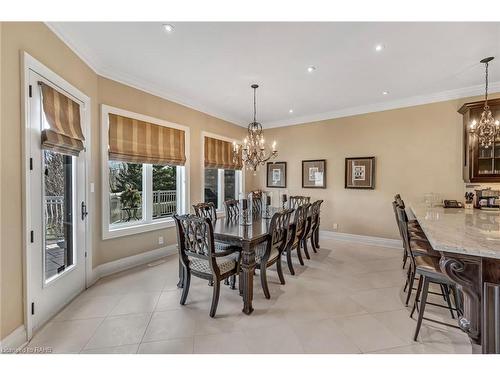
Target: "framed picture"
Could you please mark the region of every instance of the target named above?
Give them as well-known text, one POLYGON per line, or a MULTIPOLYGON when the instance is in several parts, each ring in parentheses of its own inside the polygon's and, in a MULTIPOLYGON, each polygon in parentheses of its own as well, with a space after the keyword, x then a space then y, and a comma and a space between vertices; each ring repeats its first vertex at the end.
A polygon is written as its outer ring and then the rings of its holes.
POLYGON ((358 189, 374 189, 375 187, 374 175, 375 169, 375 157, 357 157, 353 158, 345 158, 345 188, 358 189))
POLYGON ((267 181, 266 186, 272 188, 286 188, 286 162, 267 162, 267 181))
POLYGON ((321 159, 319 160, 306 160, 302 161, 302 188, 326 188, 326 159, 321 159))

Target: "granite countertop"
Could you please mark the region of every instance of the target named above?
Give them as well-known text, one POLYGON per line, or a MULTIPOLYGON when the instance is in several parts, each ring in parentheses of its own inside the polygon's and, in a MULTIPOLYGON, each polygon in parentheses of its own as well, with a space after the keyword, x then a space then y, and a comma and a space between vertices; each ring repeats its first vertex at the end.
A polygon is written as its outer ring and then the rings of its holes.
POLYGON ((430 207, 423 205, 410 205, 410 209, 421 226, 434 249, 440 251, 500 259, 500 211, 485 211, 477 209, 460 209, 437 207, 430 207))

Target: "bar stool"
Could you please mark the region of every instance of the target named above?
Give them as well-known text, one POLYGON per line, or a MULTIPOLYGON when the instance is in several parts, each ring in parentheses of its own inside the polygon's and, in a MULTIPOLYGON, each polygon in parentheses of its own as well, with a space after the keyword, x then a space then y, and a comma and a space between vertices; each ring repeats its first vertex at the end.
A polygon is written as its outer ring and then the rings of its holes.
MULTIPOLYGON (((403 228, 403 238, 409 251, 411 262, 413 268, 412 275, 410 282, 409 293, 411 291, 415 275, 419 277, 419 282, 414 304, 410 316, 413 317, 414 311, 418 308, 419 314, 414 335, 414 341, 418 341, 417 340, 423 319, 436 323, 456 328, 459 327, 447 323, 424 317, 424 313, 426 304, 446 308, 450 311, 452 318, 455 318, 453 311, 458 312, 457 303, 459 303, 455 283, 451 280, 440 270, 439 263, 439 257, 420 253, 420 255, 415 255, 420 251, 429 251, 427 247, 418 248, 418 241, 410 242, 410 234, 408 230, 408 219, 405 211, 402 207, 397 207, 398 218, 403 228), (427 301, 428 294, 437 294, 443 296, 448 306, 432 303, 427 301), (429 287, 430 283, 439 284, 441 288, 442 293, 429 292, 429 287), (453 291, 455 303, 455 307, 452 306, 450 295, 450 291, 453 291)), ((431 252, 426 252, 431 255, 434 251, 431 246, 431 252)))

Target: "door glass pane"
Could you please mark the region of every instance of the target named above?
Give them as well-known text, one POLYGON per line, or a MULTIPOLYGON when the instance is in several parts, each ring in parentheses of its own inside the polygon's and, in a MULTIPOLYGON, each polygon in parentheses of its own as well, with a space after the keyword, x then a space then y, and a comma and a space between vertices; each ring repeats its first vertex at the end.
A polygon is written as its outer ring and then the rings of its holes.
POLYGON ((217 208, 218 204, 218 169, 205 169, 205 177, 204 198, 205 203, 213 202, 217 208))
POLYGON ((236 180, 236 171, 234 170, 224 170, 224 201, 235 199, 235 192, 236 186, 235 188, 236 180))
POLYGON ((110 211, 110 225, 116 225, 128 222, 142 220, 142 201, 143 179, 143 165, 141 164, 113 161, 109 161, 109 165, 110 211))
POLYGON ((153 213, 153 219, 159 219, 171 216, 177 212, 176 206, 177 200, 177 178, 176 174, 177 170, 176 166, 153 165, 153 197, 152 201, 153 207, 152 211, 153 213))
POLYGON ((44 211, 44 249, 45 281, 63 272, 68 267, 74 264, 73 229, 73 157, 60 154, 52 151, 44 150, 43 152, 44 158, 43 162, 44 200, 43 213, 44 211))

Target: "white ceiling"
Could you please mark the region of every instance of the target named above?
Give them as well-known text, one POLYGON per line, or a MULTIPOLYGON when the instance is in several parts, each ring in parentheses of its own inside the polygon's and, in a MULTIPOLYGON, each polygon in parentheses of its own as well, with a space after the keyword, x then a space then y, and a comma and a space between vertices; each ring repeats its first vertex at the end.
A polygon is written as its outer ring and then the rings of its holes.
POLYGON ((500 23, 213 23, 173 23, 175 31, 167 35, 161 23, 113 22, 58 22, 47 24, 99 74, 128 84, 243 126, 252 120, 252 91, 249 84, 256 82, 260 85, 257 94, 257 119, 265 127, 280 126, 449 99, 483 93, 484 68, 478 61, 485 56, 497 56, 490 66, 491 91, 500 91, 500 23), (380 52, 375 52, 375 45, 382 43, 385 48, 380 52), (310 75, 306 70, 311 64, 318 69, 310 75))

